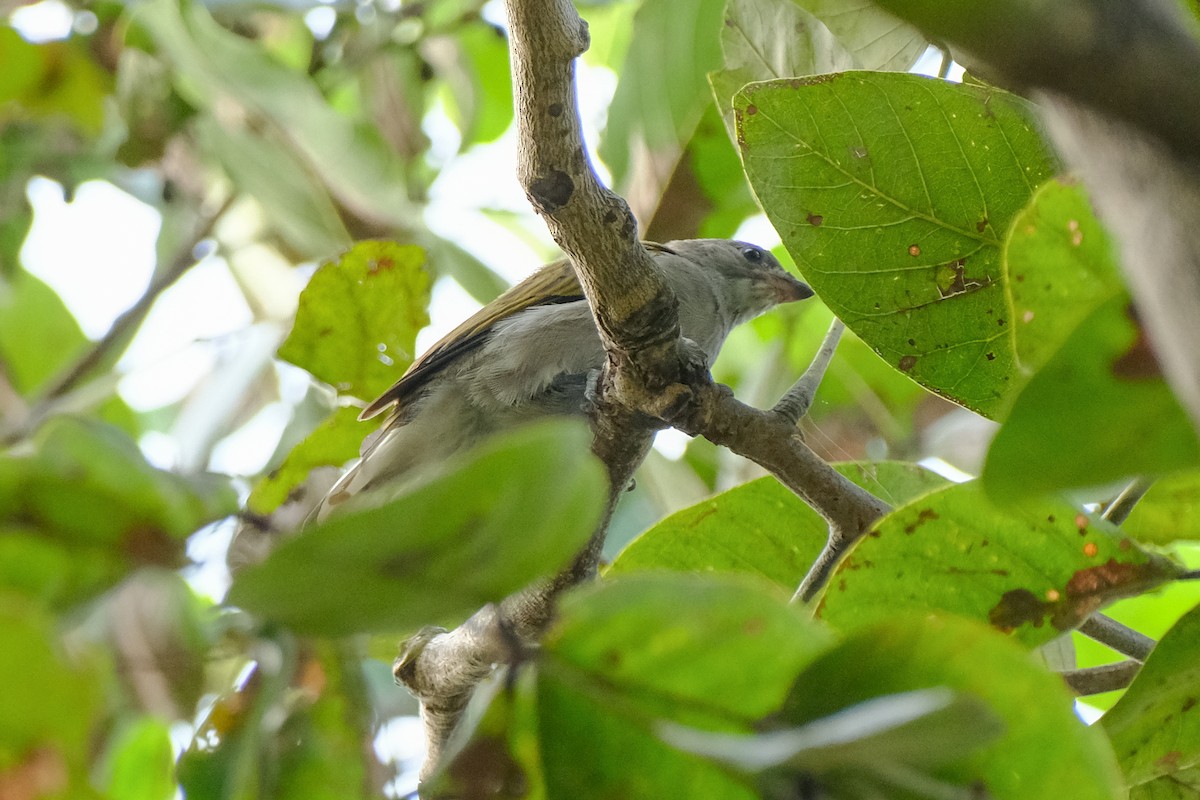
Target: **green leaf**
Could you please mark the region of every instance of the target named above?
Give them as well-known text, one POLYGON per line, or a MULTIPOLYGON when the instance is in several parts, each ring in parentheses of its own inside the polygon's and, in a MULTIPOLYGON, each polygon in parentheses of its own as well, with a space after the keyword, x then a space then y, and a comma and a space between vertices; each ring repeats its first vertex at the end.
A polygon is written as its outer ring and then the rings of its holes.
POLYGON ((1142 330, 1131 317, 1128 297, 1119 295, 1103 303, 1079 325, 1062 346, 1020 393, 1005 424, 999 430, 988 453, 982 477, 989 494, 1000 499, 1077 487, 1095 487, 1135 474, 1153 475, 1200 465, 1200 446, 1190 422, 1164 380, 1142 330))
POLYGON ((602 159, 612 172, 615 185, 624 185, 630 178, 631 154, 642 146, 652 153, 679 152, 690 137, 711 97, 705 73, 720 66, 721 59, 718 35, 724 0, 646 0, 639 7, 634 20, 632 39, 619 74, 620 80, 607 114, 608 121, 599 150, 602 159))
POLYGON ((150 0, 134 9, 133 22, 144 27, 176 70, 176 89, 193 105, 211 112, 237 110, 245 113, 255 122, 268 125, 329 190, 336 200, 361 218, 405 230, 419 217, 408 197, 403 166, 376 135, 331 108, 310 77, 275 60, 258 45, 220 27, 200 3, 185 3, 182 9, 174 0, 150 0))
POLYGON ((342 466, 358 455, 363 439, 379 426, 381 418, 366 422, 358 421, 359 408, 341 407, 330 416, 289 452, 280 465, 256 484, 247 501, 247 508, 258 514, 269 514, 284 502, 293 489, 305 482, 312 469, 319 466, 342 466))
POLYGON ((286 242, 303 258, 325 258, 350 246, 351 238, 324 186, 312 176, 303 163, 286 147, 286 143, 269 131, 257 133, 225 127, 211 116, 204 115, 197 120, 197 136, 202 145, 216 156, 239 189, 255 197, 266 216, 286 242))
POLYGON ((779 729, 748 736, 709 733, 676 725, 664 725, 663 736, 676 746, 752 773, 778 767, 810 777, 848 769, 869 774, 879 769, 881 782, 897 767, 921 770, 948 765, 998 737, 1004 728, 992 710, 976 698, 943 689, 924 689, 870 699, 799 727, 779 729))
POLYGON ((1156 481, 1147 493, 1138 503, 1122 526, 1122 531, 1140 541, 1158 544, 1167 544, 1180 540, 1200 540, 1200 472, 1190 471, 1167 476, 1156 481))
POLYGON ((506 131, 513 119, 513 99, 507 40, 503 30, 482 21, 476 24, 462 26, 455 37, 461 47, 466 75, 458 75, 457 88, 452 81, 450 89, 459 113, 459 124, 462 131, 464 148, 472 144, 493 141, 506 131))
POLYGON ((902 610, 949 612, 992 624, 1030 647, 1044 643, 1077 625, 1098 608, 1118 598, 1141 593, 1176 577, 1182 569, 1166 559, 1141 551, 1112 526, 1058 501, 1000 509, 989 502, 977 482, 950 486, 904 505, 881 519, 838 566, 818 608, 818 616, 842 631, 878 622, 902 610))
POLYGON ((748 731, 750 723, 778 706, 797 671, 829 646, 828 636, 777 595, 752 582, 687 575, 634 575, 570 596, 562 606, 560 620, 544 641, 545 654, 538 673, 538 728, 548 796, 578 798, 753 797, 748 785, 710 763, 668 747, 657 735, 659 720, 667 719, 723 730, 748 731))
POLYGON ((14 270, 10 276, 0 277, 0 357, 6 377, 21 394, 29 396, 77 358, 88 340, 60 297, 45 283, 25 270, 14 270), (53 342, 55 346, 46 346, 46 342, 53 342))
POLYGON ((112 78, 96 61, 83 37, 73 37, 67 40, 35 44, 25 41, 16 30, 6 25, 0 29, 0 62, 6 66, 0 78, 0 107, 14 101, 17 107, 39 116, 67 116, 85 133, 98 134, 103 126, 105 101, 112 89, 112 78))
MULTIPOLYGON (((764 477, 725 492, 664 519, 632 542, 617 556, 605 574, 610 576, 648 570, 747 572, 758 574, 790 592, 799 584, 823 546, 828 535, 828 525, 806 503, 772 477, 764 477)), ((899 462, 850 462, 833 466, 860 486, 899 503, 945 485, 945 479, 916 465, 899 462)))
POLYGON ((53 621, 10 596, 0 596, 0 683, 13 689, 5 692, 4 713, 0 715, 0 774, 8 779, 26 771, 36 773, 39 765, 61 780, 67 778, 81 790, 86 784, 86 772, 94 727, 99 721, 103 684, 95 670, 66 660, 59 649, 53 621))
POLYGON ((340 391, 368 401, 377 396, 398 379, 413 358, 416 334, 428 321, 429 278, 423 268, 424 252, 418 247, 379 241, 360 242, 336 260, 321 265, 301 295, 295 325, 279 351, 279 357, 303 368, 340 391))
POLYGON ((1178 621, 1157 644, 1135 679, 1121 699, 1102 719, 1101 724, 1109 735, 1131 790, 1130 798, 1193 798, 1200 760, 1200 661, 1200 608, 1195 608, 1178 621))
POLYGON ((364 631, 399 631, 461 615, 501 598, 564 566, 582 547, 595 527, 603 502, 605 480, 602 468, 590 453, 590 432, 578 422, 555 420, 499 436, 455 462, 455 469, 407 490, 399 497, 378 507, 342 513, 279 546, 264 563, 244 569, 229 592, 229 603, 306 632, 335 636, 364 631))
POLYGON ((1092 210, 1088 196, 1079 185, 1056 178, 1044 184, 1036 193, 1028 206, 1015 217, 1004 246, 1004 264, 1011 301, 1009 311, 1019 365, 1026 372, 1033 373, 1047 362, 1075 328, 1101 303, 1125 292, 1118 273, 1113 242, 1092 210))
POLYGON ((33 451, 27 455, 0 457, 0 562, 0 585, 59 607, 80 601, 110 587, 132 569, 145 565, 178 566, 182 559, 186 537, 205 524, 233 513, 237 507, 236 496, 226 478, 210 475, 184 477, 152 468, 125 434, 104 424, 63 416, 48 421, 33 438, 33 451))
MULTIPOLYGON (((1111 749, 1101 733, 1084 725, 1074 714, 1072 699, 1058 676, 1048 673, 1027 653, 986 627, 964 620, 923 614, 896 615, 884 622, 852 633, 839 645, 818 658, 797 676, 794 687, 778 718, 780 724, 793 725, 814 722, 867 699, 941 687, 982 700, 1003 725, 1004 732, 998 739, 951 765, 934 769, 931 776, 953 786, 968 787, 994 800, 1117 800, 1119 779, 1111 749)), ((832 796, 844 796, 839 790, 859 785, 860 770, 854 768, 822 782, 832 796)), ((893 791, 864 796, 897 796, 893 791)))
POLYGON ((928 46, 926 38, 918 29, 866 0, 796 0, 797 4, 806 9, 824 24, 853 55, 863 69, 905 72, 913 66, 928 46))
POLYGON ((163 721, 152 717, 142 717, 121 731, 114 746, 108 767, 107 789, 109 796, 123 800, 169 800, 175 796, 177 788, 174 778, 174 754, 167 724, 163 721))
POLYGON ((904 74, 851 72, 838 75, 753 84, 735 97, 739 138, 747 173, 759 200, 800 269, 826 304, 887 362, 931 390, 991 418, 1004 414, 1015 369, 1001 252, 1003 235, 1038 185, 1057 171, 1057 165, 1034 128, 1028 104, 1007 93, 904 74))
POLYGON ((751 82, 842 71, 861 66, 833 35, 825 25, 791 0, 728 0, 721 34, 724 68, 708 76, 718 106, 731 138, 737 138, 731 99, 743 87, 751 82))

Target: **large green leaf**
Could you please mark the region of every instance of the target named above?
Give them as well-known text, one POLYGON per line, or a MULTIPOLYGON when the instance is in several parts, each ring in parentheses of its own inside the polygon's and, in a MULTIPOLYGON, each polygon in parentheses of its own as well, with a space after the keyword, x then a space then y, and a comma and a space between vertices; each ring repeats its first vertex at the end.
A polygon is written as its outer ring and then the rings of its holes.
POLYGON ((951 486, 923 496, 882 518, 838 566, 818 607, 818 616, 840 630, 876 623, 901 610, 940 611, 988 622, 1030 646, 1045 643, 1076 625, 1101 606, 1119 598, 1141 593, 1176 577, 1182 568, 1138 548, 1110 525, 1060 502, 1002 508, 992 505, 976 482, 951 486))
MULTIPOLYGON (((765 477, 725 492, 664 519, 629 544, 612 563, 606 575, 649 570, 748 572, 762 576, 790 592, 797 587, 828 538, 828 525, 815 511, 773 477, 765 477)), ((946 480, 916 465, 898 462, 848 462, 833 466, 857 484, 894 502, 903 502, 944 485, 946 480)))
POLYGON ((1018 362, 1023 371, 1032 373, 1045 364, 1073 331, 1100 303, 1124 292, 1111 239, 1093 211, 1087 193, 1075 182, 1056 179, 1046 183, 1036 193, 1028 206, 1015 217, 1004 246, 1004 263, 1010 298, 1010 315, 1018 362))
POLYGON ((1200 445, 1188 419, 1163 378, 1142 330, 1132 317, 1128 298, 1121 293, 1096 308, 1022 390, 989 450, 983 473, 984 486, 998 499, 1075 487, 1093 487, 1136 474, 1157 474, 1200 465, 1200 445))
POLYGON ((577 798, 752 797, 748 783, 697 757, 669 748, 657 735, 659 720, 668 719, 726 730, 747 731, 751 722, 777 708, 798 670, 829 646, 829 636, 786 605, 786 595, 766 592, 756 583, 682 575, 630 576, 569 598, 563 606, 559 623, 544 640, 545 656, 538 673, 538 731, 548 796, 577 798))
POLYGON ((1103 728, 1108 732, 1131 789, 1130 799, 1141 800, 1196 797, 1200 786, 1200 698, 1200 611, 1199 607, 1189 612, 1161 639, 1122 698, 1102 719, 1103 728))
POLYGON ((1002 91, 904 74, 851 72, 836 75, 752 84, 735 97, 739 141, 748 176, 761 203, 805 277, 835 313, 889 363, 932 390, 986 416, 1002 416, 1016 371, 1000 249, 1008 226, 1041 182, 1058 168, 1034 127, 1027 103, 1002 91))
POLYGON ((35 434, 32 453, 0 459, 0 585, 57 606, 78 602, 110 587, 135 567, 148 564, 176 566, 183 560, 185 538, 204 524, 236 511, 236 496, 227 480, 214 475, 183 477, 151 467, 126 435, 110 426, 71 417, 54 417, 35 434))
POLYGON ((326 635, 341 635, 364 631, 401 631, 462 614, 504 597, 561 568, 582 548, 597 522, 604 497, 604 472, 589 450, 590 432, 576 421, 552 421, 498 437, 446 467, 449 471, 411 488, 381 506, 342 513, 280 545, 265 562, 241 571, 229 594, 229 602, 302 631, 326 635))
MULTIPOLYGON (((783 725, 795 725, 819 720, 858 702, 938 686, 981 699, 1004 726, 1000 738, 952 764, 934 768, 931 777, 951 786, 976 788, 964 794, 922 794, 913 787, 904 792, 851 794, 850 797, 966 797, 981 796, 1001 800, 1116 800, 1120 781, 1111 749, 1101 733, 1084 725, 1074 714, 1072 700, 1058 676, 1046 672, 1031 656, 987 627, 959 619, 922 614, 896 615, 886 621, 855 632, 800 673, 778 720, 783 725)), ((861 783, 864 771, 852 768, 824 783, 834 796, 861 783)), ((878 761, 872 765, 882 772, 884 765, 878 761)))
POLYGON ((429 278, 424 269, 424 252, 418 247, 379 241, 360 242, 335 261, 321 265, 301 295, 295 325, 279 351, 279 357, 296 364, 337 389, 364 400, 373 399, 397 380, 414 357, 415 335, 428 321, 429 278))

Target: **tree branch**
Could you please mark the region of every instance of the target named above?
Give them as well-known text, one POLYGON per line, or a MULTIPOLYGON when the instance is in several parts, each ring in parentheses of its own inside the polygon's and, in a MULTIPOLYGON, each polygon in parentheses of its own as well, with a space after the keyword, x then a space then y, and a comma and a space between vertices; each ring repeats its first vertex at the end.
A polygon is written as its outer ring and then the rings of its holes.
POLYGON ((1061 675, 1071 690, 1078 696, 1087 696, 1127 688, 1143 665, 1139 661, 1127 660, 1117 663, 1069 671, 1061 675))
POLYGON ((555 601, 564 590, 594 576, 614 504, 648 451, 655 432, 667 423, 726 447, 761 464, 815 508, 830 523, 830 564, 889 507, 836 472, 805 445, 794 423, 810 403, 841 332, 836 323, 813 366, 773 411, 760 411, 736 401, 728 389, 714 384, 706 369, 699 369, 680 337, 676 301, 637 236, 637 225, 624 200, 601 185, 590 164, 581 134, 573 81, 573 60, 588 47, 587 29, 569 0, 507 0, 519 143, 518 177, 530 201, 573 264, 590 304, 608 359, 592 391, 593 452, 606 464, 610 482, 608 514, 572 567, 552 580, 480 611, 454 632, 428 629, 407 642, 394 673, 420 699, 430 748, 421 776, 427 779, 441 758, 476 683, 518 646, 537 639, 552 618, 555 601))

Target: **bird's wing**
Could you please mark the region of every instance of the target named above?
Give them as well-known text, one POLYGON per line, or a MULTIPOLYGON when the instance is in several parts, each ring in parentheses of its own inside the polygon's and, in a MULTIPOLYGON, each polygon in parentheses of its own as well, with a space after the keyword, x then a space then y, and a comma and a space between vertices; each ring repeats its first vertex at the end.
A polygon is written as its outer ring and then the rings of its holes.
MULTIPOLYGON (((580 301, 585 297, 575 271, 566 258, 543 267, 482 308, 443 337, 412 363, 401 379, 365 408, 359 416, 360 420, 372 418, 393 405, 399 410, 422 391, 431 379, 457 359, 486 343, 498 323, 531 307, 580 301)), ((664 246, 651 242, 643 242, 651 252, 675 252, 664 246)))
POLYGON ((402 407, 420 392, 432 378, 457 359, 484 344, 489 338, 497 323, 533 306, 576 301, 584 297, 577 278, 568 261, 562 260, 543 267, 487 305, 482 308, 443 337, 412 363, 401 379, 363 410, 359 418, 364 420, 375 416, 394 404, 402 407))

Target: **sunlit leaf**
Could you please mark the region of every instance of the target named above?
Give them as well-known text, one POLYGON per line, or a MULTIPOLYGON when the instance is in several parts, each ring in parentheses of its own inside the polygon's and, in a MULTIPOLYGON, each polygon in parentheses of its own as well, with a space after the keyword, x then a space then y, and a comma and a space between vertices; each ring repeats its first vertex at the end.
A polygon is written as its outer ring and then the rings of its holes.
POLYGON ((112 77, 96 61, 81 38, 35 44, 28 42, 12 27, 0 27, 0 62, 6 66, 0 73, 0 107, 13 103, 27 114, 42 116, 67 116, 88 134, 100 133, 104 119, 104 102, 112 87, 112 77))
POLYGON ((174 754, 168 726, 164 721, 146 716, 127 726, 119 735, 109 758, 107 784, 109 795, 124 800, 169 800, 175 796, 177 788, 174 778, 174 754))
POLYGON ((1200 677, 1200 609, 1193 609, 1175 624, 1159 642, 1122 698, 1102 719, 1102 725, 1109 735, 1122 766, 1134 800, 1193 797, 1200 764, 1200 677))
POLYGON ((1119 598, 1141 593, 1176 577, 1182 569, 1163 558, 1144 552, 1110 525, 1060 502, 999 508, 989 502, 977 482, 951 486, 921 497, 879 520, 837 568, 819 606, 818 616, 842 630, 881 621, 902 610, 947 612, 987 622, 1031 646, 1043 643, 1078 625, 1096 609, 1119 598))
POLYGON ((359 409, 352 407, 342 407, 330 416, 289 452, 282 463, 256 485, 247 501, 247 508, 259 514, 269 514, 287 499, 289 493, 303 482, 313 468, 320 466, 341 467, 358 455, 363 439, 378 426, 380 419, 361 423, 358 419, 359 409))
POLYGON ((753 84, 734 99, 743 158, 753 189, 803 274, 828 306, 890 364, 931 390, 987 416, 1003 415, 1015 369, 1000 249, 1010 221, 1026 204, 1034 189, 1058 168, 1033 126, 1028 105, 1014 95, 912 75, 852 72, 832 76, 753 84))
POLYGON ((822 22, 854 56, 862 68, 870 70, 907 71, 927 48, 926 37, 915 27, 884 10, 870 0, 795 0, 798 4, 822 22))
POLYGON ((1010 313, 1018 363, 1025 370, 1032 373, 1046 363, 1072 332, 1100 303, 1125 292, 1117 268, 1112 240, 1092 210, 1088 196, 1078 184, 1059 179, 1048 182, 1039 189, 1028 206, 1015 217, 1004 247, 1005 269, 1011 298, 1010 313))
POLYGON ((1062 346, 1022 390, 988 452, 983 478, 987 491, 999 499, 1067 488, 1098 486, 1135 474, 1157 474, 1200 465, 1200 446, 1190 422, 1161 375, 1158 364, 1139 325, 1132 317, 1129 299, 1121 293, 1101 305, 1080 324, 1062 346))
POLYGON ((0 279, 0 356, 6 376, 16 390, 24 394, 31 394, 78 356, 87 341, 79 325, 58 295, 44 282, 25 270, 16 270, 0 279), (44 346, 48 342, 55 342, 53 347, 44 346))
MULTIPOLYGON (((655 569, 690 571, 749 572, 760 575, 792 592, 804 576, 828 537, 828 524, 801 499, 771 476, 732 489, 665 519, 632 541, 610 565, 607 575, 655 569)), ((850 462, 834 465, 840 472, 862 487, 898 503, 940 487, 946 484, 946 480, 916 465, 897 462, 850 462)))
POLYGON ((562 567, 584 546, 598 518, 604 495, 604 471, 590 453, 590 432, 574 421, 554 421, 498 437, 447 466, 448 472, 418 485, 381 506, 339 514, 279 546, 264 563, 242 570, 229 593, 229 603, 306 632, 337 636, 362 631, 400 631, 463 614, 503 597, 562 567))
POLYGON ((370 401, 397 380, 414 357, 415 335, 427 322, 429 279, 423 267, 424 254, 421 248, 380 241, 359 242, 336 261, 326 263, 315 273, 300 298, 295 325, 279 351, 279 357, 304 368, 339 391, 370 401))

